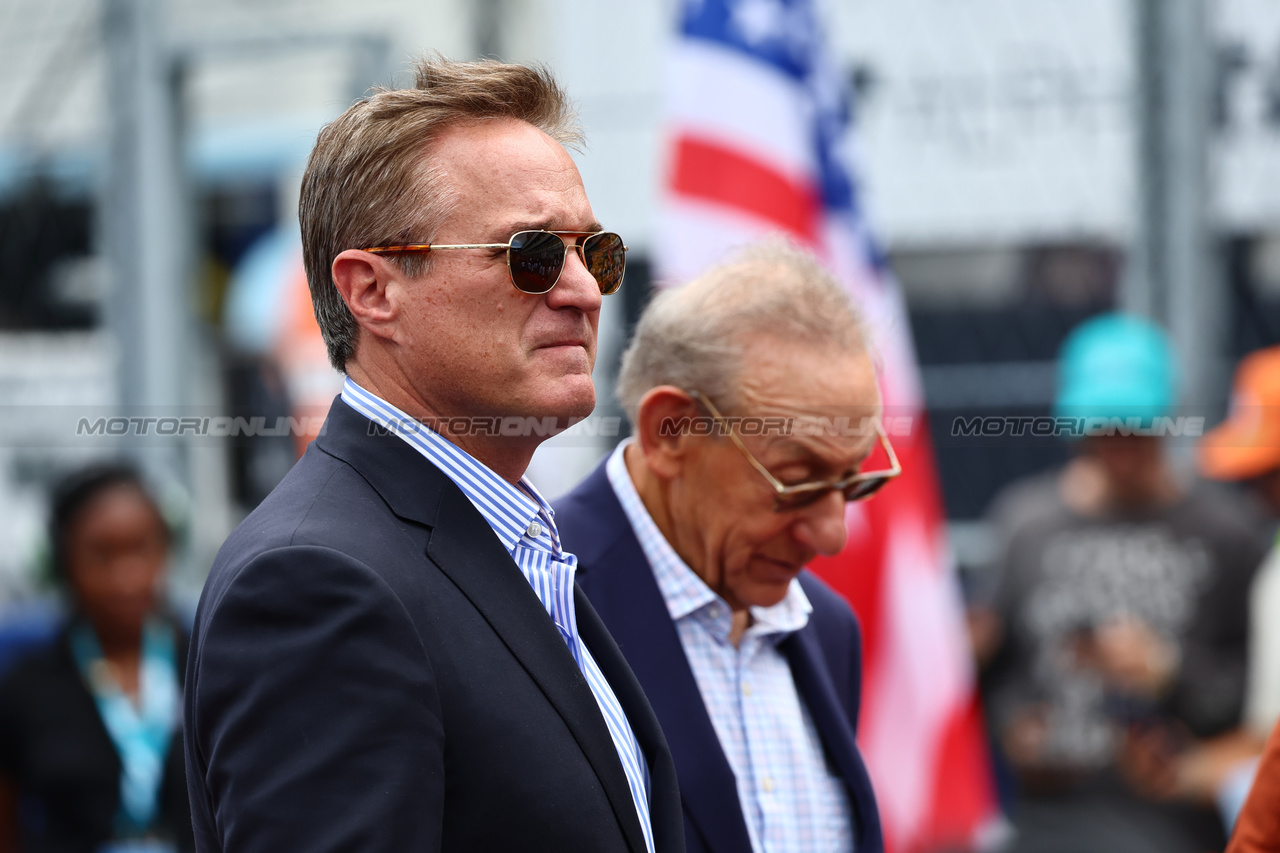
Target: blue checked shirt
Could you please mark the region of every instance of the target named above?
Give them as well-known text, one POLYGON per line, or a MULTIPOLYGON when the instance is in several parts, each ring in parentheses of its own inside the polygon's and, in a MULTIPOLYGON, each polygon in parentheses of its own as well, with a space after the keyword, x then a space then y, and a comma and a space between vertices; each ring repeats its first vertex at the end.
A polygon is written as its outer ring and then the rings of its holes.
POLYGON ((655 851, 649 814, 649 768, 620 703, 577 632, 574 596, 575 555, 563 552, 551 507, 526 478, 515 487, 470 455, 397 408, 370 393, 349 378, 345 381, 341 397, 348 405, 372 421, 395 432, 449 477, 481 513, 511 556, 554 622, 596 699, 625 771, 649 853, 655 851))
POLYGON ((754 853, 788 853, 854 850, 851 807, 844 781, 828 769, 818 731, 797 690, 788 663, 776 647, 783 638, 806 625, 812 608, 798 581, 793 580, 784 599, 774 606, 750 608, 753 620, 736 649, 730 641, 731 610, 676 553, 654 523, 633 485, 623 458, 625 441, 607 461, 606 472, 652 569, 723 750, 736 777, 738 794, 754 853))

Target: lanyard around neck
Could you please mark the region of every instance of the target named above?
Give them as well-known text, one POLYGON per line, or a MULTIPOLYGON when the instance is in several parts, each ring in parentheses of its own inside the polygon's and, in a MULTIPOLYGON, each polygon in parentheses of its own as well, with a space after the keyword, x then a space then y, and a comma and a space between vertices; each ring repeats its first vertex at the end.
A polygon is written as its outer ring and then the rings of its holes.
POLYGON ((116 819, 117 831, 125 835, 142 834, 153 824, 159 810, 159 794, 165 762, 178 719, 179 689, 177 679, 175 642, 172 630, 162 622, 153 619, 144 626, 137 701, 126 695, 110 672, 96 635, 91 626, 83 622, 75 624, 70 633, 71 645, 79 670, 94 699, 100 716, 121 761, 120 806, 116 819))

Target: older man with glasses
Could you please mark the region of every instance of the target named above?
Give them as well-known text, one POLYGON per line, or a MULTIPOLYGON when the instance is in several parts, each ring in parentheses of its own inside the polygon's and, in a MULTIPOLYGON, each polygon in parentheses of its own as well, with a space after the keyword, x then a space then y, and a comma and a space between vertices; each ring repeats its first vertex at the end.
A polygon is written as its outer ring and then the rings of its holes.
POLYGON ((850 607, 803 566, 817 555, 840 552, 846 537, 846 502, 869 497, 901 471, 879 423, 880 398, 860 314, 837 282, 810 256, 779 242, 758 246, 682 288, 661 293, 645 311, 623 360, 618 392, 635 434, 556 508, 564 544, 578 555, 580 583, 621 647, 660 719, 676 763, 690 852, 853 850, 869 853, 883 849, 874 795, 854 738, 860 690, 860 632, 850 607))
POLYGON ((597 222, 567 145, 579 140, 565 98, 546 72, 497 62, 420 62, 413 88, 375 91, 322 130, 303 177, 300 210, 308 282, 332 363, 348 377, 321 434, 290 474, 226 542, 212 569, 197 615, 186 680, 186 756, 197 847, 203 851, 604 851, 654 853, 684 849, 674 768, 657 720, 622 655, 574 583, 576 557, 562 548, 550 507, 522 475, 540 440, 594 409, 593 367, 600 300, 622 283, 626 246, 597 222))

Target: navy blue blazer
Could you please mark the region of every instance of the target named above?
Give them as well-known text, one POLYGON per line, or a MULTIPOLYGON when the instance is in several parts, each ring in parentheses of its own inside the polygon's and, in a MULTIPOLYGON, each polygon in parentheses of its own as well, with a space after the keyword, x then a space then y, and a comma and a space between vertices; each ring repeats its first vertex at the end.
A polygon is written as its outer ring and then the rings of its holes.
MULTIPOLYGON (((740 853, 751 849, 733 773, 718 740, 677 633, 645 555, 607 477, 604 462, 581 485, 556 503, 556 522, 565 549, 579 557, 578 581, 628 660, 659 718, 674 758, 683 807, 687 848, 690 853, 740 853)), ((790 664, 797 687, 815 723, 830 762, 844 778, 853 808, 855 845, 858 853, 883 853, 879 817, 871 784, 855 741, 861 679, 861 641, 859 624, 849 605, 817 577, 805 571, 799 580, 814 609, 806 626, 778 645, 790 664)))
MULTIPOLYGON (((449 479, 402 439, 387 434, 337 399, 321 435, 282 482, 227 540, 214 564, 199 606, 188 661, 185 701, 186 757, 196 843, 199 851, 386 851, 582 850, 645 853, 644 840, 624 771, 593 694, 540 601, 482 516, 449 479)), ((632 672, 584 595, 575 591, 579 632, 623 706, 650 767, 652 825, 657 851, 684 850, 675 769, 657 720, 632 672)))

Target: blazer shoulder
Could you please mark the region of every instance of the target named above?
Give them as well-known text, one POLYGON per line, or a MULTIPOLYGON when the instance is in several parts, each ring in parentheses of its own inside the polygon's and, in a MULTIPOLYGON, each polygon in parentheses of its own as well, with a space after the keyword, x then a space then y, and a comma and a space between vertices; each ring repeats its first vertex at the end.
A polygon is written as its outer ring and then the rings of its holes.
POLYGON ((328 554, 330 560, 372 567, 377 574, 394 575, 394 567, 416 560, 424 552, 426 532, 414 538, 407 523, 397 517, 375 489, 350 465, 312 447, 270 495, 235 529, 221 547, 210 570, 202 597, 202 609, 213 605, 246 567, 267 557, 275 564, 287 564, 292 553, 300 561, 313 562, 318 554, 328 554))
MULTIPOLYGON (((313 445, 268 495, 236 528, 224 543, 222 552, 229 552, 248 543, 260 545, 269 542, 271 546, 288 545, 297 529, 315 508, 334 479, 359 479, 355 472, 345 463, 319 450, 313 445)), ((358 486, 355 482, 348 482, 347 487, 358 486)))
POLYGON ((292 545, 316 545, 341 549, 346 539, 358 539, 363 550, 372 534, 360 535, 354 525, 365 527, 371 525, 396 526, 399 522, 385 500, 363 474, 349 463, 317 448, 313 445, 275 488, 237 527, 224 544, 218 559, 246 548, 261 551, 292 545))

